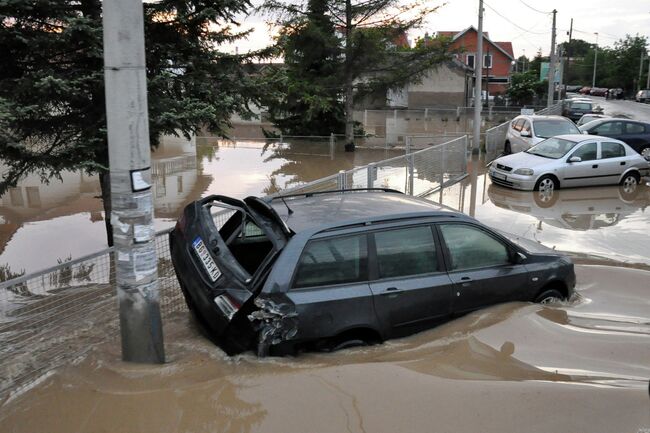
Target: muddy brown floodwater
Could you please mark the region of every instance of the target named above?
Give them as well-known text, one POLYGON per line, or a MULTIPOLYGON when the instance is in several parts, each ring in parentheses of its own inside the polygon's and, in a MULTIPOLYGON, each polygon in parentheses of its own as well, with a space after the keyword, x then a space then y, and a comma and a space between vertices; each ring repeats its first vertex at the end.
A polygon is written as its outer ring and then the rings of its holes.
POLYGON ((505 304, 482 310, 419 334, 372 347, 327 354, 303 354, 297 357, 257 359, 251 353, 230 358, 202 337, 187 314, 180 314, 165 326, 169 362, 161 367, 121 363, 117 339, 95 346, 89 354, 75 364, 50 373, 30 389, 14 393, 0 405, 0 431, 4 432, 301 432, 524 432, 643 432, 650 428, 650 399, 648 393, 650 367, 650 271, 611 267, 578 265, 578 296, 569 303, 546 306, 523 303, 505 304))

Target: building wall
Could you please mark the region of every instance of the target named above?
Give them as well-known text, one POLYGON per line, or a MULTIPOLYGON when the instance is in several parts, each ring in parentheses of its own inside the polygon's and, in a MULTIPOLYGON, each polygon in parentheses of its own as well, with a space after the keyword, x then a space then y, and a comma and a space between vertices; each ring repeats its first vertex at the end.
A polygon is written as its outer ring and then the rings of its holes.
MULTIPOLYGON (((484 39, 483 44, 483 55, 491 54, 492 58, 492 67, 488 69, 484 67, 483 72, 484 76, 488 75, 496 77, 509 77, 512 69, 511 59, 507 56, 494 45, 484 39)), ((476 63, 476 53, 478 48, 477 39, 478 34, 475 30, 471 29, 452 44, 452 49, 458 49, 462 51, 458 60, 466 64, 466 59, 468 54, 474 54, 476 63)), ((504 93, 507 88, 507 83, 489 83, 488 89, 491 94, 504 93)))

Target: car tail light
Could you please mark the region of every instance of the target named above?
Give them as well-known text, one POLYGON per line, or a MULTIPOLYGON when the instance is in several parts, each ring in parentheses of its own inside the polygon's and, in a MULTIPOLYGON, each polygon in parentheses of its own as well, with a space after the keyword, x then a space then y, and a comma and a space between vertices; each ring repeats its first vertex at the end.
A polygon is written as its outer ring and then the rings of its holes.
POLYGON ((217 306, 228 319, 230 321, 241 307, 239 303, 226 294, 222 294, 214 298, 214 301, 217 306))

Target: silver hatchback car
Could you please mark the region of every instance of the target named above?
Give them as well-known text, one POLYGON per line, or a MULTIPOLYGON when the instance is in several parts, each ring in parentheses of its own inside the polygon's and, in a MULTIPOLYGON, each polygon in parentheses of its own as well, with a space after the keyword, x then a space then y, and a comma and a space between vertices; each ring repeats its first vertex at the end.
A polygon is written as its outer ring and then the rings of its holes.
POLYGON ((648 176, 650 169, 650 163, 622 141, 606 137, 574 134, 552 137, 524 152, 500 157, 493 161, 489 168, 489 176, 494 184, 522 190, 551 190, 563 187, 571 187, 618 184, 632 188, 638 184, 643 176, 648 176))
POLYGON ((504 146, 504 154, 517 153, 528 149, 546 139, 555 136, 565 134, 576 134, 581 133, 574 123, 567 119, 561 116, 531 115, 519 115, 511 121, 507 131, 504 146))

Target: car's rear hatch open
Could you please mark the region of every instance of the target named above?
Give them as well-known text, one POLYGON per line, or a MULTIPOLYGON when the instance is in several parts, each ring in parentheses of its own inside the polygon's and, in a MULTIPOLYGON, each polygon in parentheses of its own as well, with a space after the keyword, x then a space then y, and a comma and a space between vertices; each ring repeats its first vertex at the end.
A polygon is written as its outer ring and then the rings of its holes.
POLYGON ((272 207, 264 201, 255 197, 249 197, 242 201, 231 197, 213 195, 188 205, 170 236, 174 266, 188 304, 214 337, 221 337, 243 308, 259 291, 277 254, 283 249, 292 233, 272 207))

